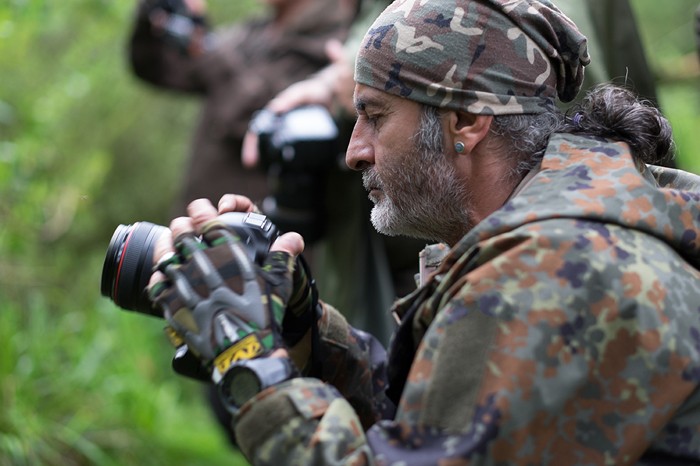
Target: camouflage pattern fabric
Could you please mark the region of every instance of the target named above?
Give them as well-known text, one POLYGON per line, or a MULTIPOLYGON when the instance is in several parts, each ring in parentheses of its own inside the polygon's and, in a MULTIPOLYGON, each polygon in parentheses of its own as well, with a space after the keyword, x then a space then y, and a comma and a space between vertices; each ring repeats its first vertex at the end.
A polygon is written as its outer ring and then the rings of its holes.
MULTIPOLYGON (((327 303, 322 303, 323 311, 319 323, 319 346, 315 349, 319 359, 306 367, 302 374, 307 378, 294 380, 291 389, 281 385, 267 389, 257 402, 246 404, 242 409, 234 426, 239 447, 256 464, 280 465, 289 463, 282 460, 289 441, 307 443, 316 430, 314 419, 327 413, 332 401, 342 397, 343 404, 339 400, 331 406, 342 408, 344 422, 349 421, 355 434, 367 429, 380 420, 393 418, 396 406, 386 397, 386 351, 373 336, 350 326, 343 315, 327 303), (309 423, 305 426, 297 426, 299 421, 293 417, 303 415, 309 423), (269 450, 279 451, 279 456, 269 450), (283 427, 289 421, 289 426, 283 427)), ((301 464, 315 464, 311 461, 299 460, 301 464)))
MULTIPOLYGON (((242 415, 236 429, 268 432, 243 450, 254 464, 334 464, 427 465, 698 464, 700 460, 700 320, 700 192, 676 189, 672 180, 681 180, 684 187, 698 186, 698 177, 661 175, 653 168, 639 174, 625 144, 571 135, 554 135, 538 173, 511 200, 468 233, 450 252, 427 284, 397 303, 393 310, 403 318, 389 353, 387 396, 398 404, 396 414, 363 432, 351 404, 341 397, 343 385, 333 387, 313 378, 299 379, 249 403, 258 416, 242 415), (284 412, 288 414, 271 429, 265 413, 284 412), (663 179, 666 187, 657 186, 655 179, 663 179)), ((352 341, 336 344, 352 352, 352 341)))
POLYGON ((585 37, 581 35, 575 25, 550 2, 529 0, 440 0, 436 1, 400 0, 391 4, 377 19, 367 33, 358 53, 355 72, 356 82, 428 105, 479 114, 513 114, 540 113, 552 109, 557 96, 564 102, 571 101, 579 91, 583 78, 583 66, 589 63, 585 37))

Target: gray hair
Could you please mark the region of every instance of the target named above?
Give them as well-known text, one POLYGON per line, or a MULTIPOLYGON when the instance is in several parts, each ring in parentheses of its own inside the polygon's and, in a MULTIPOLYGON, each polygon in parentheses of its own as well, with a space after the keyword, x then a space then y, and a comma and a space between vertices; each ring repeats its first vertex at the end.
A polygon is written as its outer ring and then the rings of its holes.
MULTIPOLYGON (((507 115, 495 116, 489 132, 499 137, 498 142, 504 144, 510 157, 515 157, 516 162, 511 172, 507 174, 509 180, 518 180, 538 164, 544 153, 550 135, 561 127, 562 116, 554 113, 547 113, 534 115, 507 115)), ((434 153, 444 153, 444 144, 440 117, 441 109, 433 106, 423 105, 420 120, 419 128, 414 140, 419 148, 425 148, 434 153)))
MULTIPOLYGON (((672 159, 675 147, 670 123, 651 102, 639 99, 632 91, 616 85, 602 84, 589 91, 580 104, 570 110, 576 116, 571 119, 556 109, 549 113, 494 116, 490 131, 494 137, 494 143, 499 144, 506 156, 515 158, 513 167, 508 176, 519 179, 540 163, 551 135, 558 132, 588 135, 625 142, 629 145, 634 159, 638 165, 658 163, 672 159)), ((430 106, 423 106, 420 128, 416 138, 417 143, 442 151, 443 145, 440 117, 440 109, 430 106)))

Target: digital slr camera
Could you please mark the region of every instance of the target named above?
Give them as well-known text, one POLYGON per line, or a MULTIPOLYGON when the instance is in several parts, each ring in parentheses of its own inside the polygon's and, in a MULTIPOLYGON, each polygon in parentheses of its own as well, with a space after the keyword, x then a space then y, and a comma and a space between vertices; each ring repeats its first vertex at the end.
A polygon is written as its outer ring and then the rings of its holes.
POLYGON ((201 16, 195 15, 191 12, 183 0, 158 0, 151 3, 151 11, 159 10, 166 14, 164 22, 159 22, 158 27, 165 40, 169 42, 180 51, 181 54, 186 55, 207 50, 210 46, 209 39, 206 34, 207 22, 205 18, 201 16))
POLYGON ((326 213, 326 189, 328 172, 343 166, 344 149, 341 145, 339 128, 327 109, 321 106, 304 106, 279 115, 267 110, 259 111, 251 121, 250 130, 258 135, 259 141, 260 166, 266 171, 271 194, 262 202, 261 209, 282 231, 295 231, 303 236, 307 244, 311 244, 323 236, 326 213))
MULTIPOLYGON (((111 299, 115 304, 123 309, 163 318, 162 312, 150 302, 146 289, 153 270, 153 255, 156 242, 161 235, 170 231, 166 227, 148 222, 139 222, 129 225, 119 225, 114 232, 107 249, 101 277, 101 294, 111 299)), ((277 227, 263 214, 231 212, 221 215, 217 218, 233 229, 240 238, 250 260, 260 265, 268 253, 271 245, 278 235, 277 227)))

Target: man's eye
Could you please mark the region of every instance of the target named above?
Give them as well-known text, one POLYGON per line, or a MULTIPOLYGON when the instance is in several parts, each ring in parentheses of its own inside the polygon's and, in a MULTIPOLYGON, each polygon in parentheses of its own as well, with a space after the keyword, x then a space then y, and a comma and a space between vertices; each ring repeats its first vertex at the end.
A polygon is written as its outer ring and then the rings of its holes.
POLYGON ((367 115, 366 119, 371 125, 376 126, 379 122, 380 116, 378 115, 367 115))

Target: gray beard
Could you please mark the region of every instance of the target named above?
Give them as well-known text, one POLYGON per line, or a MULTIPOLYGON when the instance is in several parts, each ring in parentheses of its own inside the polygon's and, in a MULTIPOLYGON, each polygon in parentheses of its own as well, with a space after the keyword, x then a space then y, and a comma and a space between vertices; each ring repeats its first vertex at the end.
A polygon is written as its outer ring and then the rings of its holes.
POLYGON ((458 178, 453 166, 449 164, 444 153, 437 153, 424 149, 417 149, 414 153, 408 155, 405 163, 383 168, 381 175, 374 166, 363 172, 363 183, 366 189, 377 187, 381 189, 383 195, 376 198, 369 196, 375 204, 371 212, 371 222, 378 232, 391 236, 399 235, 434 241, 454 243, 472 227, 471 216, 467 207, 471 204, 465 188, 458 178))

